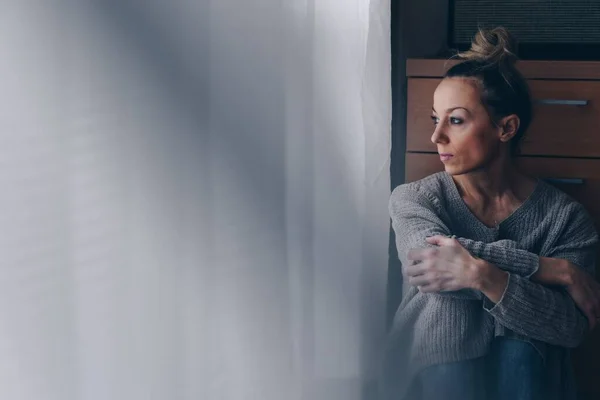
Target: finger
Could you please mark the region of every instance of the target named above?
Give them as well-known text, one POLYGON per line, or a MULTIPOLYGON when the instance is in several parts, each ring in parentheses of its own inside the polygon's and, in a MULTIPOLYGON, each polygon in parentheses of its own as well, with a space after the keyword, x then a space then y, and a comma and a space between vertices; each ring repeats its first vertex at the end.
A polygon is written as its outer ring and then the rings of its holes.
POLYGON ((593 330, 600 322, 600 309, 598 306, 597 300, 595 299, 592 309, 591 314, 593 318, 590 322, 590 330, 593 330))
POLYGON ((413 248, 415 249, 410 249, 407 254, 407 259, 413 261, 421 261, 425 259, 425 250, 427 249, 421 248, 413 248))
POLYGON ((427 243, 439 246, 452 246, 455 242, 454 236, 450 237, 445 236, 441 235, 437 235, 430 237, 426 238, 427 243))
POLYGON ((418 286, 419 291, 423 293, 432 293, 439 292, 440 290, 440 286, 434 283, 431 283, 427 285, 418 286))
POLYGON ((600 319, 600 304, 597 298, 593 298, 595 299, 592 302, 592 308, 593 312, 596 317, 596 319, 600 319))
POLYGON ((407 254, 407 258, 408 260, 417 261, 422 261, 435 256, 438 252, 438 248, 417 248, 413 249, 410 249, 407 254))
POLYGON ((412 277, 422 275, 428 270, 430 269, 430 267, 429 263, 425 262, 417 264, 416 264, 404 267, 404 275, 407 277, 412 277))
POLYGON ((432 284, 431 279, 431 277, 427 274, 422 274, 424 275, 414 276, 410 277, 408 281, 410 286, 416 286, 418 287, 423 286, 427 286, 431 284, 432 284))
POLYGON ((588 308, 585 312, 585 314, 588 320, 589 328, 590 331, 594 329, 596 325, 597 321, 597 318, 594 313, 593 310, 589 309, 588 308))

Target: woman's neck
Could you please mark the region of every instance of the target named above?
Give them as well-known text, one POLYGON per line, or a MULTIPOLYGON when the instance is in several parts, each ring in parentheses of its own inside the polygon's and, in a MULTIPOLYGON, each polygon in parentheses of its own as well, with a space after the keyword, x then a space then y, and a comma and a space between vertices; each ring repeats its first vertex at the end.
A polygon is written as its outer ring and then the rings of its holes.
POLYGON ((526 177, 518 171, 510 160, 498 160, 498 162, 492 163, 482 169, 453 177, 461 196, 486 202, 503 199, 513 199, 519 201, 524 201, 530 194, 534 187, 534 183, 531 179, 526 177))

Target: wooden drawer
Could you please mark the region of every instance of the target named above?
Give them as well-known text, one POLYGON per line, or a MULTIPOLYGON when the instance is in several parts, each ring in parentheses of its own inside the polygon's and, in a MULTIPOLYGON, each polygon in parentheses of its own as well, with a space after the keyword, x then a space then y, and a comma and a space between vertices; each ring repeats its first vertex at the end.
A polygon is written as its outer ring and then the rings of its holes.
MULTIPOLYGON (((534 116, 533 121, 521 145, 523 155, 536 155, 590 157, 600 157, 600 81, 580 81, 558 80, 554 81, 530 80, 529 84, 534 102, 534 116)), ((441 79, 437 78, 430 79, 414 78, 408 80, 407 131, 407 151, 422 152, 436 152, 436 146, 429 141, 434 129, 430 118, 434 91, 441 79)))
MULTIPOLYGON (((574 197, 578 201, 584 205, 596 223, 596 228, 600 230, 600 159, 562 159, 531 157, 519 157, 518 163, 522 170, 530 175, 542 178, 557 178, 566 180, 561 183, 553 182, 557 187, 574 197)), ((600 328, 594 331, 578 349, 573 352, 573 358, 578 384, 585 399, 600 399, 600 381, 597 376, 600 369, 600 328)), ((443 166, 437 154, 415 154, 407 153, 406 158, 406 181, 411 182, 443 170, 443 166)), ((600 269, 597 263, 596 276, 600 276, 600 269)), ((600 252, 597 259, 600 264, 600 252)))

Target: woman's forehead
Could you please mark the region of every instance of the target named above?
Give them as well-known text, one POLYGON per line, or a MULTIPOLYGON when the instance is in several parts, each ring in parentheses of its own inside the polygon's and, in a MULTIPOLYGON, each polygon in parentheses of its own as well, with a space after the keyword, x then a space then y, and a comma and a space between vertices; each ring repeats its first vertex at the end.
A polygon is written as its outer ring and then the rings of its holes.
POLYGON ((475 111, 482 107, 480 99, 480 93, 478 88, 476 82, 470 79, 454 78, 446 78, 439 84, 434 93, 433 103, 433 107, 436 112, 442 112, 458 108, 464 108, 475 111))

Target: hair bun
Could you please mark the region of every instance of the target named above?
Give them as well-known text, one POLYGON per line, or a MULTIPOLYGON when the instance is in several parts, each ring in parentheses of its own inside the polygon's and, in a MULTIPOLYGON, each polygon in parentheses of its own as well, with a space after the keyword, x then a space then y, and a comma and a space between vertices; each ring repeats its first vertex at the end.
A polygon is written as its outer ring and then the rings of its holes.
POLYGON ((480 29, 473 39, 470 50, 457 54, 458 58, 482 62, 492 64, 514 64, 518 58, 516 54, 517 50, 517 41, 504 27, 499 27, 489 30, 480 29))

